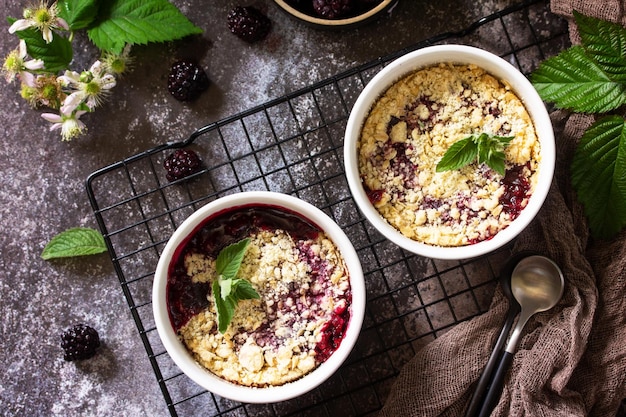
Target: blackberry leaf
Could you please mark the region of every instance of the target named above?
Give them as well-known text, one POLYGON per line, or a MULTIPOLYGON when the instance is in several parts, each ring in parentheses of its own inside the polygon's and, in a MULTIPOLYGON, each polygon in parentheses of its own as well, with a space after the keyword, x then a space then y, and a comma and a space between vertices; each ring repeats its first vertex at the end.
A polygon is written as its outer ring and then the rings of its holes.
POLYGON ((619 25, 601 20, 596 18, 586 16, 574 11, 574 15, 581 37, 581 42, 586 51, 594 61, 596 61, 601 68, 610 75, 613 80, 626 81, 626 29, 619 25))
POLYGON ((598 120, 584 133, 576 150, 572 163, 572 183, 585 210, 592 234, 598 238, 610 238, 626 226, 626 121, 620 116, 607 116, 598 120))
POLYGON ((626 103, 626 81, 612 79, 601 67, 586 54, 584 48, 580 46, 574 46, 543 62, 532 75, 531 80, 533 85, 543 100, 555 103, 557 107, 585 113, 604 113, 615 109, 626 103))
POLYGON ((98 14, 99 18, 96 22, 95 26, 88 30, 88 35, 92 42, 102 50, 120 54, 126 44, 138 44, 142 45, 155 42, 164 42, 179 39, 189 35, 203 33, 201 29, 189 21, 176 7, 166 0, 113 0, 102 3, 98 14))
POLYGON ((86 28, 93 22, 97 15, 98 9, 98 2, 95 0, 58 0, 58 6, 60 11, 60 15, 68 24, 71 30, 75 31, 77 30, 86 28))

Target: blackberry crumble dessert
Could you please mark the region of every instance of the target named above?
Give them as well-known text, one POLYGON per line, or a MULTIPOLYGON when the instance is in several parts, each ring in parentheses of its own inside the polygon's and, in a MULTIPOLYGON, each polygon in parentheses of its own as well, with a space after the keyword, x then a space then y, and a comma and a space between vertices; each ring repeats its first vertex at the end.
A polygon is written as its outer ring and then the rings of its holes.
POLYGON ((363 185, 371 201, 385 220, 407 237, 427 244, 439 246, 464 246, 490 239, 510 224, 525 207, 536 186, 540 159, 540 144, 530 117, 524 105, 508 85, 490 75, 483 69, 474 65, 441 64, 413 72, 395 83, 374 104, 363 126, 358 145, 359 169, 363 185), (456 142, 470 135, 478 135, 484 133, 513 138, 505 149, 505 174, 501 175, 484 164, 473 163, 456 170, 437 172, 436 166, 448 149, 456 142))
POLYGON ((201 224, 187 241, 180 246, 169 267, 167 290, 167 302, 171 322, 179 337, 198 363, 219 377, 237 384, 254 387, 278 386, 299 379, 326 361, 341 344, 350 320, 352 296, 347 268, 337 247, 318 227, 299 215, 283 208, 254 204, 218 213, 201 224), (250 240, 237 276, 250 282, 261 298, 241 300, 237 306, 232 320, 224 334, 218 331, 217 310, 212 292, 212 282, 217 279, 215 262, 218 254, 225 247, 246 238, 250 240))

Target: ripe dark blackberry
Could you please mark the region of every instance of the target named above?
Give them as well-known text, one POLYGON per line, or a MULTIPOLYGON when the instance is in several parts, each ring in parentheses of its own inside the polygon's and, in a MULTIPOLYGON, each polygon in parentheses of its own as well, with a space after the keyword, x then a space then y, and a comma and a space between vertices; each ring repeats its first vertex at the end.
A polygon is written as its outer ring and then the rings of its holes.
POLYGON ((195 62, 187 60, 179 60, 172 65, 168 78, 168 90, 177 100, 184 101, 192 101, 199 97, 200 94, 208 88, 210 82, 204 70, 195 62))
POLYGON ((61 346, 64 351, 64 360, 69 361, 87 359, 94 356, 100 344, 99 336, 96 330, 89 326, 82 324, 78 324, 64 332, 61 336, 61 346))
POLYGON ((166 178, 170 181, 178 180, 186 177, 200 170, 202 163, 197 153, 192 150, 178 149, 167 157, 164 161, 163 165, 166 171, 166 178))
POLYGON ((259 10, 252 6, 237 6, 229 12, 227 19, 229 30, 234 34, 243 40, 249 43, 253 43, 261 40, 265 38, 269 32, 271 27, 271 20, 259 10))
POLYGON ((313 0, 313 7, 316 13, 320 16, 327 19, 335 19, 340 18, 345 16, 351 12, 353 7, 353 0, 313 0))

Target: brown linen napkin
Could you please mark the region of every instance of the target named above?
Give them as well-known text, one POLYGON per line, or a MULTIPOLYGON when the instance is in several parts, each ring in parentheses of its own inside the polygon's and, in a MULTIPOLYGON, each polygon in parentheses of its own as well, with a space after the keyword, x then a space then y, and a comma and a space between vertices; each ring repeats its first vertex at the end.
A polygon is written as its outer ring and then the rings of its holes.
MULTIPOLYGON (((527 325, 517 350, 500 401, 491 416, 588 416, 611 417, 615 415, 622 399, 626 397, 626 231, 610 241, 595 241, 588 235, 586 220, 569 182, 569 166, 577 141, 593 120, 590 116, 569 115, 556 111, 552 116, 557 138, 557 167, 549 195, 539 215, 515 242, 514 251, 533 250, 552 258, 563 270, 566 281, 564 296, 554 309, 534 316, 527 325)), ((462 416, 501 327, 508 307, 507 302, 498 288, 488 312, 467 322, 461 323, 423 348, 400 372, 379 417, 462 416)), ((574 8, 585 14, 626 24, 625 0, 552 0, 552 11, 569 16, 574 8)), ((578 42, 578 37, 575 28, 570 30, 572 42, 578 42)))

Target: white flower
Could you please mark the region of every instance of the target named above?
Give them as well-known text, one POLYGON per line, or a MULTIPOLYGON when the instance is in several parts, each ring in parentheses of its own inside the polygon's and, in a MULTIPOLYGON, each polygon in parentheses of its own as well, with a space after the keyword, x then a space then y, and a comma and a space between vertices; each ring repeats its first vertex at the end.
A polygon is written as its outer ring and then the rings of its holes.
POLYGON ((53 29, 60 29, 69 30, 69 26, 65 20, 58 16, 59 12, 58 7, 56 2, 47 8, 45 0, 40 0, 39 5, 26 8, 23 14, 24 18, 15 21, 9 28, 9 33, 13 34, 14 32, 24 30, 33 27, 40 31, 46 43, 50 43, 53 38, 53 29))
POLYGON ((73 91, 67 96, 60 110, 65 114, 69 114, 77 108, 83 102, 92 110, 102 103, 103 99, 116 84, 116 81, 114 76, 105 72, 101 61, 96 61, 88 71, 84 71, 80 74, 73 71, 66 71, 64 75, 60 76, 58 79, 61 84, 73 91))
POLYGON ((18 48, 9 53, 3 64, 2 71, 4 74, 7 82, 13 82, 16 77, 19 76, 23 83, 30 87, 35 87, 35 76, 30 72, 44 68, 44 62, 39 59, 35 59, 26 61, 27 55, 27 47, 24 40, 20 40, 18 48))
POLYGON ((69 141, 83 133, 86 129, 85 124, 78 119, 86 112, 84 111, 77 111, 70 114, 66 114, 61 111, 61 114, 47 113, 43 113, 41 116, 46 120, 54 124, 50 128, 51 132, 53 130, 61 129, 62 140, 69 141))

